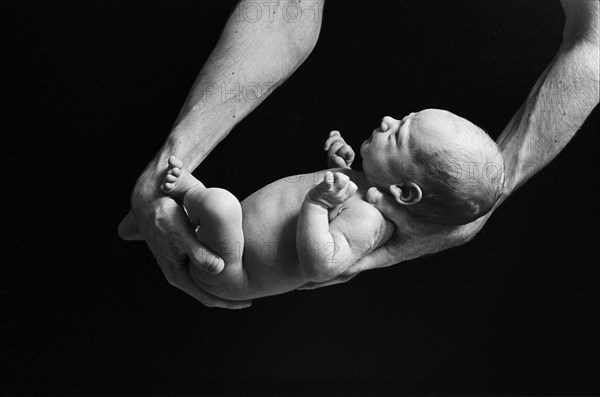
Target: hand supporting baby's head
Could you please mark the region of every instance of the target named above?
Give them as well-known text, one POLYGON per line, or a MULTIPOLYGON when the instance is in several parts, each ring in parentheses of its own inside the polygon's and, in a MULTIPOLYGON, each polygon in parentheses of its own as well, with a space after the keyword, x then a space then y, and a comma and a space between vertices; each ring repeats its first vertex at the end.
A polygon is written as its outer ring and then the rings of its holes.
POLYGON ((497 146, 485 132, 469 121, 446 111, 434 109, 430 109, 413 113, 401 120, 385 117, 370 139, 364 142, 361 148, 363 167, 368 181, 373 185, 390 193, 417 221, 443 225, 459 225, 468 223, 484 215, 491 210, 501 195, 504 177, 503 161, 497 146))

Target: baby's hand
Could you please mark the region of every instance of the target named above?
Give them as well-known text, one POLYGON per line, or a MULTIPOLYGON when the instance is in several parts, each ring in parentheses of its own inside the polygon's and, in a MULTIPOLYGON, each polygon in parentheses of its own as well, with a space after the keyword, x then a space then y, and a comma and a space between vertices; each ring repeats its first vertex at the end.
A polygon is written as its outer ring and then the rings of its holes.
POLYGON ((328 151, 328 166, 331 168, 349 168, 355 158, 355 154, 351 146, 347 144, 341 136, 339 131, 331 131, 328 138, 325 143, 324 150, 328 151))
POLYGON ((330 209, 345 202, 355 194, 357 190, 357 185, 346 175, 339 172, 334 173, 327 171, 322 182, 310 190, 307 197, 314 202, 322 205, 328 209, 330 209))

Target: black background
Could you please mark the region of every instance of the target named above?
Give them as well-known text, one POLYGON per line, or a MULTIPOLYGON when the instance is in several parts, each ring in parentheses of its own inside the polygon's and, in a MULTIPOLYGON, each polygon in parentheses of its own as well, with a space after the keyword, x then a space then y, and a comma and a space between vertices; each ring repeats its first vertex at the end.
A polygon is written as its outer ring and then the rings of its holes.
MULTIPOLYGON (((312 291, 301 291, 254 301, 253 308, 242 311, 209 310, 167 284, 144 243, 120 242, 115 229, 128 208, 129 194, 135 179, 165 138, 193 81, 212 48, 235 1, 1 1, 2 73, 3 242, 0 287, 1 316, 0 391, 9 394, 223 394, 235 393, 324 394, 599 394, 598 297, 597 187, 599 112, 595 111, 561 155, 501 206, 473 242, 437 255, 362 274, 348 284, 312 291)), ((384 115, 398 116, 429 107, 448 109, 475 122, 496 138, 522 103, 560 44, 564 17, 558 1, 328 1, 319 43, 305 64, 259 108, 236 127, 195 173, 207 185, 227 188, 241 198, 281 177, 326 167, 322 144, 329 130, 339 129, 356 148, 384 115)))

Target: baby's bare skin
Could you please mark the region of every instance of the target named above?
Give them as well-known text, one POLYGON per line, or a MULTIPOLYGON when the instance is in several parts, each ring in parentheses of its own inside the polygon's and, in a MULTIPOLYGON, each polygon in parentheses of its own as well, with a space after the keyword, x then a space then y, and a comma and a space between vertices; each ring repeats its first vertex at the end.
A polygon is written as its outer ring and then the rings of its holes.
MULTIPOLYGON (((392 235, 394 228, 377 209, 364 200, 370 188, 380 188, 391 192, 399 204, 405 206, 418 205, 423 195, 420 187, 413 181, 412 174, 424 171, 413 158, 418 150, 440 151, 481 154, 484 142, 475 140, 479 131, 468 121, 447 111, 438 109, 427 109, 408 115, 400 120, 386 116, 361 146, 364 173, 348 169, 354 158, 354 152, 337 131, 331 131, 324 148, 335 165, 347 167, 288 177, 279 180, 266 186, 247 198, 240 204, 232 194, 222 189, 205 187, 183 168, 183 163, 175 157, 168 160, 170 166, 163 185, 163 190, 182 199, 193 223, 201 226, 198 230, 198 239, 225 260, 225 269, 219 275, 208 275, 191 266, 190 273, 194 281, 204 290, 221 298, 232 300, 244 300, 287 292, 311 283, 326 282, 340 276, 346 276, 350 267, 383 243, 392 235), (473 141, 481 144, 470 145, 473 141)), ((404 236, 412 236, 408 228, 402 231, 404 236)), ((493 142, 484 134, 485 142, 493 142)))
MULTIPOLYGON (((240 270, 226 264, 225 269, 221 274, 213 275, 206 274, 191 266, 190 272, 195 282, 206 291, 221 298, 236 300, 243 300, 289 292, 315 280, 300 266, 296 244, 296 234, 299 213, 307 192, 323 180, 326 170, 283 178, 264 187, 241 202, 244 243, 243 248, 243 266, 247 275, 247 279, 241 280, 240 270)), ((378 210, 364 200, 367 189, 362 173, 348 169, 334 169, 347 175, 358 187, 356 194, 340 205, 329 211, 329 219, 331 226, 341 228, 346 237, 351 248, 357 248, 365 255, 387 240, 393 232, 393 224, 386 220, 378 210), (337 222, 330 222, 339 217, 337 222)), ((327 258, 335 260, 333 246, 319 248, 327 251, 327 258)))

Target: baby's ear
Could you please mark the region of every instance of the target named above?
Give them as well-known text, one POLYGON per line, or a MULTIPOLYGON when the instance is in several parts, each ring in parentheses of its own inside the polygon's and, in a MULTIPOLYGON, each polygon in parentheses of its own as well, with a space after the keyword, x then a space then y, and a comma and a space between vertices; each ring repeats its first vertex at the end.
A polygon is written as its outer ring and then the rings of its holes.
POLYGON ((416 183, 412 182, 408 182, 402 185, 390 185, 389 190, 392 195, 399 204, 408 206, 416 204, 421 201, 422 197, 422 192, 420 187, 416 183))

